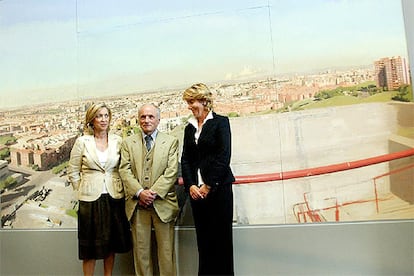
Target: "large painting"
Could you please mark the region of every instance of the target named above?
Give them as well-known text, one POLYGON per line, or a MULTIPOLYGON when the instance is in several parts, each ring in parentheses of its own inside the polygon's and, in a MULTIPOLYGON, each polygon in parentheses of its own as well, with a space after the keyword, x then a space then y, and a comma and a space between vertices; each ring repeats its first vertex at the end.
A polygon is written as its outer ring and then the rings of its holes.
MULTIPOLYGON (((80 135, 86 109, 91 102, 105 102, 113 110, 112 131, 124 137, 138 130, 137 117, 138 107, 144 103, 154 103, 160 107, 162 114, 160 129, 182 138, 183 128, 190 113, 181 97, 185 88, 197 82, 206 83, 214 93, 215 111, 229 117, 232 130, 232 168, 236 177, 234 185, 234 225, 240 225, 375 221, 394 219, 414 219, 414 104, 401 2, 389 0, 327 0, 163 1, 65 1, 0 0, 0 51, 2 55, 0 66, 0 161, 1 229, 77 228, 77 200, 66 174, 68 158, 75 139, 80 135)), ((192 225, 191 212, 180 179, 176 179, 181 211, 177 225, 192 225)))

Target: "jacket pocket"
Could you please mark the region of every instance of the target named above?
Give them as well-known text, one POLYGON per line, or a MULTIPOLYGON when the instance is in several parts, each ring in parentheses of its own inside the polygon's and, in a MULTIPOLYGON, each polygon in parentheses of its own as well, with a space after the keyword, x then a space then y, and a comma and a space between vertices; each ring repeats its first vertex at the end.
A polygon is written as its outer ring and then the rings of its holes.
POLYGON ((122 180, 118 177, 112 177, 112 182, 115 192, 123 194, 124 189, 123 186, 122 180))
POLYGON ((93 188, 93 184, 87 181, 83 180, 80 182, 79 189, 80 195, 84 195, 88 196, 92 194, 93 188))

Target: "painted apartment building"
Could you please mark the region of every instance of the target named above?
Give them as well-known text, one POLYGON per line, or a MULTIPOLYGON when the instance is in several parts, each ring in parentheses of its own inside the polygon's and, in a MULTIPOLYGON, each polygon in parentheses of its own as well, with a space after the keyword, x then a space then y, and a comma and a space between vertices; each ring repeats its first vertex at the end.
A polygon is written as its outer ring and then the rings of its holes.
POLYGON ((377 87, 385 88, 388 90, 396 90, 401 86, 405 84, 409 85, 410 83, 409 67, 405 59, 399 56, 389 58, 387 57, 374 62, 375 70, 375 78, 377 87))
POLYGON ((18 140, 18 142, 10 147, 10 151, 11 165, 18 166, 35 167, 36 165, 39 170, 46 170, 61 163, 69 158, 70 152, 76 139, 76 134, 61 134, 57 135, 51 136, 46 135, 40 136, 29 136, 18 140))

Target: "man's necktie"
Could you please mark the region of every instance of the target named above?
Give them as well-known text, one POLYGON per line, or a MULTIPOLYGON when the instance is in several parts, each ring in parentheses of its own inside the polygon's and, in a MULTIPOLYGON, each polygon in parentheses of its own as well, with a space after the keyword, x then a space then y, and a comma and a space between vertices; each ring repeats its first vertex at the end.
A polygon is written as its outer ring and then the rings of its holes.
POLYGON ((145 135, 146 147, 148 152, 150 151, 151 147, 151 145, 152 137, 147 135, 146 137, 145 135))

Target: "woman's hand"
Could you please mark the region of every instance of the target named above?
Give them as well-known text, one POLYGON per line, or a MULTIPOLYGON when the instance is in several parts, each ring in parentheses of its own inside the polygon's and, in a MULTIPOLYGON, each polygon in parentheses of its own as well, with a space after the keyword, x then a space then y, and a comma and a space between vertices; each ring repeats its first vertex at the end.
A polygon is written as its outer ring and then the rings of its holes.
POLYGON ((190 188, 190 195, 193 200, 198 200, 206 198, 210 190, 210 188, 208 185, 204 184, 200 187, 199 187, 196 185, 192 185, 190 188))
POLYGON ((203 196, 203 198, 206 198, 210 191, 210 189, 211 187, 205 184, 203 184, 200 188, 200 192, 203 196))

